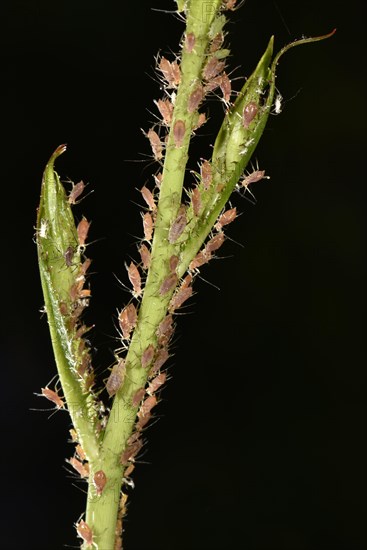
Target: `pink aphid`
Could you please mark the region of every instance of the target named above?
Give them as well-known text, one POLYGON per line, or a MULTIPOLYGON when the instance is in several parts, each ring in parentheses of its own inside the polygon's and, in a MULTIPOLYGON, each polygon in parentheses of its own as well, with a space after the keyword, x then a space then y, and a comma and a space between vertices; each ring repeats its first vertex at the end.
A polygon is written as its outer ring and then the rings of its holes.
POLYGON ((217 222, 214 227, 219 231, 225 226, 231 223, 236 218, 237 214, 236 207, 233 208, 224 212, 219 218, 217 222))
POLYGON ((75 250, 74 247, 70 246, 68 246, 63 256, 64 256, 65 262, 67 267, 71 267, 73 264, 73 259, 75 254, 75 250))
POLYGON ((206 244, 205 249, 206 253, 210 254, 210 255, 221 247, 225 239, 224 233, 220 232, 215 236, 206 244))
POLYGON ((77 471, 82 478, 88 478, 89 476, 89 467, 88 463, 84 464, 76 458, 72 457, 66 462, 69 462, 72 467, 77 471))
POLYGON ((133 407, 137 407, 143 398, 145 394, 145 388, 139 388, 141 389, 137 390, 132 399, 132 405, 133 407))
POLYGON ((77 200, 83 192, 85 188, 85 184, 81 179, 81 181, 74 185, 72 182, 72 189, 69 194, 68 196, 68 200, 69 204, 73 205, 77 204, 77 200))
POLYGON ((92 260, 88 258, 87 258, 80 267, 80 271, 81 275, 85 276, 87 271, 89 268, 92 262, 92 260))
POLYGON ((168 85, 167 88, 176 88, 180 82, 181 78, 181 74, 179 64, 175 61, 170 63, 166 58, 162 57, 159 64, 159 68, 163 75, 168 85))
POLYGON ((90 224, 87 219, 83 216, 82 220, 79 223, 77 227, 78 242, 80 247, 84 247, 85 246, 85 242, 87 238, 89 230, 90 224))
POLYGON ((168 238, 170 245, 176 242, 183 232, 186 226, 187 222, 186 213, 186 209, 185 205, 181 205, 178 211, 177 217, 173 222, 170 229, 168 238))
POLYGON ((146 186, 143 186, 140 191, 144 200, 148 206, 151 211, 155 211, 156 210, 156 206, 153 194, 152 193, 146 186))
POLYGON ((201 195, 199 189, 196 187, 193 191, 191 196, 191 200, 193 208, 193 211, 195 216, 199 216, 202 206, 201 195))
POLYGON ((158 134, 152 129, 150 129, 147 134, 152 150, 154 158, 157 161, 161 160, 163 156, 163 147, 160 139, 158 134))
POLYGON ((191 286, 189 286, 185 288, 180 288, 174 295, 171 300, 169 305, 169 309, 170 313, 172 313, 181 307, 185 301, 189 299, 192 296, 193 290, 191 286))
POLYGON ((205 249, 201 250, 190 263, 189 266, 189 270, 192 271, 196 269, 209 262, 212 257, 211 253, 205 249))
POLYGON ((173 319, 171 314, 168 314, 159 325, 157 331, 158 343, 163 346, 167 344, 173 333, 173 319))
POLYGON ((125 377, 126 367, 125 362, 122 358, 118 363, 119 364, 114 365, 107 381, 106 385, 106 389, 110 397, 115 395, 122 385, 125 377))
POLYGON ((231 86, 231 81, 228 76, 225 72, 223 72, 220 78, 220 80, 219 84, 223 97, 223 99, 225 103, 229 103, 232 89, 231 86))
POLYGON ((220 60, 215 56, 212 56, 208 61, 204 68, 203 72, 203 76, 206 81, 209 81, 214 78, 221 73, 225 66, 225 62, 220 60))
POLYGON ((149 250, 145 244, 142 244, 139 249, 139 253, 141 258, 142 264, 143 269, 147 269, 150 267, 151 255, 149 250))
POLYGON ((152 409, 157 403, 157 399, 155 395, 149 395, 143 402, 138 413, 138 417, 144 417, 150 414, 150 413, 152 409))
POLYGON ((177 284, 178 280, 177 274, 176 273, 172 273, 166 277, 160 287, 159 292, 160 295, 163 296, 173 289, 177 284))
POLYGON ((173 130, 173 137, 175 144, 175 148, 179 148, 183 145, 183 141, 185 136, 185 129, 186 131, 185 122, 182 120, 177 120, 174 125, 173 130))
POLYGON ((148 395, 152 395, 166 382, 167 376, 166 372, 161 372, 163 373, 158 374, 150 383, 147 390, 148 395))
POLYGON ((212 181, 212 168, 210 162, 204 159, 200 167, 201 180, 202 180, 205 190, 209 188, 212 181))
POLYGON ((158 372, 169 358, 169 354, 167 349, 165 348, 161 348, 158 352, 155 359, 154 363, 150 371, 150 376, 154 376, 156 372, 158 372))
POLYGON ((173 109, 173 105, 170 100, 167 98, 163 100, 161 99, 157 100, 159 101, 154 101, 162 117, 163 121, 166 126, 170 125, 172 121, 173 109))
POLYGON ((97 495, 97 497, 101 495, 107 482, 107 478, 103 470, 99 470, 94 474, 93 479, 93 483, 96 489, 97 495))
POLYGON ((46 397, 48 400, 55 404, 57 409, 61 409, 65 406, 64 402, 56 392, 46 387, 47 388, 41 388, 41 390, 42 396, 46 397))
POLYGON ((191 284, 193 280, 193 277, 190 273, 186 275, 182 282, 180 286, 180 289, 186 288, 191 284))
POLYGON ((127 266, 128 277, 133 287, 133 294, 136 298, 142 294, 141 281, 141 277, 138 269, 136 265, 135 265, 132 261, 128 267, 127 266))
POLYGON ((225 8, 229 10, 234 11, 237 0, 225 0, 224 5, 225 3, 225 8))
POLYGON ((188 53, 192 53, 193 50, 195 46, 196 39, 194 33, 187 33, 185 37, 185 48, 188 53))
POLYGON ((176 255, 172 255, 169 260, 169 268, 171 273, 175 273, 179 263, 179 257, 176 255))
POLYGON ((210 47, 210 53, 213 53, 217 51, 221 48, 222 45, 224 40, 224 36, 222 32, 220 32, 216 34, 211 42, 210 47))
POLYGON ((162 181, 162 176, 163 176, 161 172, 157 173, 159 174, 153 175, 156 186, 160 189, 162 181))
POLYGON ((151 242, 153 231, 154 224, 153 223, 153 219, 150 213, 146 212, 143 216, 143 225, 144 237, 147 242, 151 242))
MULTIPOLYGON (((125 449, 120 458, 120 462, 124 465, 129 463, 127 462, 133 461, 143 446, 143 441, 142 443, 141 439, 138 439, 133 442, 125 449)), ((125 474, 126 476, 126 471, 125 474)))
POLYGON ((141 361, 141 365, 143 369, 149 367, 154 357, 155 353, 155 348, 151 343, 145 350, 142 355, 141 361))
POLYGON ((119 315, 119 323, 122 333, 124 339, 129 340, 132 330, 135 328, 137 320, 137 312, 134 304, 132 302, 122 310, 119 315))
POLYGON ((192 113, 197 110, 204 96, 204 91, 203 87, 200 83, 193 91, 190 95, 189 97, 188 104, 188 113, 192 113))
POLYGON ((202 126, 206 121, 207 120, 206 117, 205 113, 199 113, 199 115, 197 119, 197 121, 193 129, 196 130, 202 126))
POLYGON ((250 184, 255 183, 263 179, 269 179, 269 176, 265 176, 265 170, 256 170, 250 174, 246 175, 241 182, 241 185, 246 188, 250 185, 250 184))
POLYGON ((76 529, 79 536, 88 546, 92 546, 93 544, 93 535, 92 530, 84 520, 82 520, 76 525, 76 529))
POLYGON ((250 102, 244 107, 242 120, 244 128, 248 129, 250 125, 256 116, 258 112, 258 105, 254 102, 250 102))

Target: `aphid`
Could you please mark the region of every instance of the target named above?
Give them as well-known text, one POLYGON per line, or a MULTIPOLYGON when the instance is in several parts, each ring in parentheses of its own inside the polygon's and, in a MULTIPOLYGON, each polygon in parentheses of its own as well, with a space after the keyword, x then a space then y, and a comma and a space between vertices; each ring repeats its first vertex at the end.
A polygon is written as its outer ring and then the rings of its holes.
POLYGON ((256 116, 258 111, 258 107, 256 103, 254 102, 250 102, 244 107, 242 121, 243 122, 243 126, 247 129, 256 116))
POLYGON ((87 459, 85 458, 87 458, 85 453, 80 444, 77 444, 75 449, 77 454, 82 461, 87 459))
POLYGON ((203 87, 200 83, 193 91, 190 95, 189 97, 188 104, 188 113, 192 113, 197 110, 204 96, 204 91, 203 87))
POLYGON ((142 416, 138 417, 138 421, 136 423, 136 429, 138 432, 142 431, 144 427, 148 424, 151 418, 151 414, 147 414, 146 416, 142 416))
POLYGON ((223 72, 220 78, 220 80, 219 84, 223 97, 223 99, 225 103, 229 103, 231 94, 231 81, 228 76, 225 72, 223 72))
POLYGON ((187 33, 185 37, 185 48, 188 53, 190 53, 192 52, 195 45, 196 39, 194 33, 187 33))
POLYGON ((204 68, 203 72, 203 76, 206 81, 210 81, 211 80, 221 73, 225 66, 225 62, 224 61, 220 61, 216 56, 212 56, 208 61, 204 68))
POLYGON ((202 206, 201 195, 199 189, 196 187, 193 191, 191 196, 191 200, 193 208, 193 211, 195 216, 199 216, 202 206))
POLYGON ((69 312, 68 306, 65 302, 61 301, 59 304, 59 308, 60 312, 63 316, 66 316, 69 312))
POLYGON ((124 339, 129 340, 132 330, 135 328, 137 320, 137 312, 134 304, 132 302, 122 310, 119 315, 119 323, 124 339))
POLYGON ((181 205, 178 211, 178 214, 176 218, 173 222, 170 229, 168 239, 170 244, 175 243, 185 229, 187 222, 186 213, 186 209, 185 205, 181 205))
POLYGON ((135 265, 132 261, 128 267, 127 266, 128 276, 129 280, 133 287, 133 294, 135 297, 140 296, 142 292, 141 283, 141 277, 138 269, 136 265, 135 265))
POLYGON ((182 146, 185 135, 185 129, 186 131, 185 122, 182 120, 177 120, 174 125, 173 130, 173 136, 176 148, 180 148, 182 146))
POLYGON ((159 190, 160 189, 162 180, 162 174, 160 171, 158 174, 154 175, 153 176, 155 183, 156 187, 157 186, 159 190))
POLYGON ((77 279, 75 283, 71 286, 69 294, 70 294, 70 298, 72 302, 76 302, 81 296, 82 289, 84 282, 84 277, 82 277, 77 279))
POLYGON ((157 405, 157 399, 155 395, 149 395, 143 402, 137 414, 138 417, 144 417, 148 415, 151 411, 153 407, 157 405))
POLYGON ((227 0, 223 3, 225 3, 225 7, 226 9, 234 11, 237 0, 227 0))
MULTIPOLYGON (((126 478, 130 477, 135 468, 135 465, 132 461, 128 466, 124 472, 124 477, 126 478)), ((122 550, 122 549, 121 545, 120 547, 113 549, 116 550, 122 550)), ((119 534, 121 530, 122 529, 118 529, 119 534)), ((121 522, 121 526, 122 528, 122 524, 121 522)), ((116 530, 117 532, 117 527, 116 530)))
POLYGON ((144 185, 140 190, 143 198, 151 211, 155 211, 156 210, 156 206, 152 192, 144 185))
POLYGON ((64 254, 64 256, 65 262, 67 267, 70 267, 74 264, 72 264, 75 253, 75 249, 71 246, 68 246, 64 254))
POLYGON ((190 273, 186 275, 182 282, 180 286, 180 289, 187 288, 191 283, 193 279, 192 275, 190 273))
POLYGON ((154 376, 157 371, 159 371, 166 361, 168 360, 169 356, 168 350, 165 348, 163 348, 158 351, 155 360, 150 372, 150 376, 154 376))
POLYGON ((151 241, 153 233, 153 220, 151 214, 147 211, 143 216, 143 228, 145 240, 149 242, 151 241))
POLYGON ((72 457, 66 462, 69 462, 72 467, 77 471, 82 478, 88 478, 89 476, 89 467, 88 463, 84 464, 80 461, 74 457, 72 457))
POLYGON ((173 273, 176 271, 179 261, 179 257, 176 255, 172 255, 169 260, 169 268, 171 273, 173 273))
POLYGON ((246 176, 245 176, 241 182, 241 185, 246 188, 250 185, 250 184, 255 183, 263 179, 270 179, 270 177, 269 176, 265 176, 265 170, 256 170, 246 176))
POLYGON ((87 238, 90 225, 90 221, 89 223, 86 218, 83 216, 82 220, 79 223, 77 227, 77 232, 79 245, 80 247, 84 247, 85 246, 85 242, 87 238))
POLYGON ((163 156, 163 152, 162 154, 163 149, 162 144, 158 135, 153 129, 150 129, 147 134, 152 150, 155 160, 158 161, 162 159, 163 156))
POLYGON ((201 127, 206 121, 206 117, 205 113, 199 113, 199 115, 196 123, 193 129, 195 130, 201 127))
MULTIPOLYGON (((138 439, 132 443, 125 449, 120 458, 120 462, 124 465, 131 461, 133 461, 141 449, 143 445, 142 439, 138 439)), ((126 476, 126 471, 125 474, 126 476)))
POLYGON ((163 373, 158 374, 150 383, 148 387, 147 392, 149 395, 153 395, 166 381, 167 376, 166 372, 161 372, 163 373))
POLYGON ((214 37, 210 45, 210 53, 213 53, 220 49, 220 48, 222 45, 224 40, 224 36, 222 32, 218 32, 214 37))
POLYGON ((200 267, 208 262, 209 262, 212 257, 212 255, 205 249, 201 250, 190 263, 189 266, 189 270, 192 271, 199 268, 200 267))
POLYGON ((126 367, 124 359, 120 359, 120 361, 115 365, 113 367, 106 384, 106 389, 110 397, 115 395, 122 385, 125 377, 126 367))
POLYGON ((159 325, 157 331, 158 342, 161 346, 165 346, 169 341, 173 333, 173 319, 171 314, 168 314, 159 325))
POLYGON ((167 98, 163 100, 161 99, 157 100, 159 101, 154 101, 162 117, 164 123, 168 126, 170 125, 172 121, 173 109, 173 105, 170 100, 167 98))
POLYGON ((169 306, 169 310, 171 314, 182 306, 184 302, 192 296, 193 290, 191 286, 189 286, 185 288, 180 288, 174 295, 171 300, 169 306))
POLYGON ((219 218, 217 222, 214 227, 219 231, 226 225, 227 225, 232 222, 236 218, 237 214, 236 207, 233 208, 224 212, 219 218))
POLYGON ((145 244, 142 244, 139 249, 139 252, 143 266, 143 269, 147 270, 150 266, 151 255, 149 250, 145 244))
POLYGON ((166 58, 162 57, 159 64, 159 68, 168 84, 168 88, 176 88, 180 82, 181 78, 180 68, 176 61, 170 63, 166 58))
POLYGON ((92 546, 93 544, 93 534, 91 529, 88 525, 84 520, 82 520, 76 525, 76 529, 78 534, 88 546, 92 546))
POLYGON ((144 368, 148 368, 151 363, 153 359, 155 352, 155 348, 151 343, 145 350, 142 355, 141 362, 141 366, 144 368))
POLYGON ((85 188, 85 184, 82 180, 81 181, 74 185, 72 182, 73 187, 68 196, 68 200, 69 204, 74 205, 78 203, 76 202, 78 198, 83 192, 85 188))
POLYGON ((135 407, 139 405, 145 394, 145 388, 139 388, 141 389, 137 390, 132 399, 132 406, 135 407))
POLYGON ((42 219, 40 225, 39 232, 39 236, 42 238, 46 238, 47 236, 48 227, 48 223, 47 220, 42 219))
POLYGON ((61 409, 65 406, 64 402, 56 392, 46 387, 47 388, 41 388, 41 390, 42 396, 46 397, 49 401, 53 402, 56 405, 57 409, 61 409))
POLYGON ((224 241, 225 237, 223 232, 220 232, 215 236, 206 244, 205 249, 206 253, 210 254, 210 255, 221 247, 224 241))
POLYGON ((87 258, 80 267, 80 271, 81 275, 85 276, 87 271, 89 268, 92 262, 92 260, 88 258, 87 258))
POLYGON ((159 294, 162 296, 166 294, 176 286, 178 281, 178 278, 176 273, 172 273, 166 277, 161 285, 159 290, 159 294))
POLYGON ((93 483, 96 489, 97 495, 97 497, 101 495, 103 491, 107 481, 107 478, 103 470, 99 470, 94 474, 93 479, 93 483))
POLYGON ((204 159, 200 167, 200 172, 202 183, 203 181, 204 189, 206 190, 208 189, 212 181, 212 168, 210 162, 204 159))

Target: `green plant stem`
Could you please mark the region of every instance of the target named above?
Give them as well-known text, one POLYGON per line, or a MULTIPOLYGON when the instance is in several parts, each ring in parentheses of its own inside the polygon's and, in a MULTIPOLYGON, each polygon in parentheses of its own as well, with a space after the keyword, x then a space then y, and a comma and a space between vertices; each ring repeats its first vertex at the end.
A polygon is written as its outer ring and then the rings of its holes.
POLYGON ((187 10, 187 23, 186 32, 195 34, 195 56, 183 49, 181 65, 181 81, 177 92, 171 130, 178 119, 185 123, 185 135, 181 147, 176 147, 172 129, 167 142, 163 174, 152 248, 151 263, 139 312, 138 323, 133 335, 126 360, 126 377, 123 385, 116 395, 105 433, 100 457, 95 463, 91 462, 92 473, 102 465, 108 481, 102 495, 97 498, 91 483, 88 496, 86 522, 92 529, 98 549, 108 550, 113 548, 123 467, 120 462, 120 457, 127 445, 127 441, 133 430, 138 407, 133 407, 131 401, 136 391, 145 386, 148 376, 147 370, 141 367, 141 356, 148 345, 157 343, 156 330, 166 314, 173 290, 161 297, 159 290, 165 278, 169 273, 169 259, 177 250, 177 246, 168 242, 168 234, 170 227, 178 212, 181 202, 183 184, 190 140, 195 121, 195 113, 189 114, 187 108, 189 96, 196 83, 201 80, 201 73, 206 59, 205 54, 209 41, 208 30, 220 6, 220 0, 212 0, 210 13, 203 14, 203 0, 190 0, 187 10))

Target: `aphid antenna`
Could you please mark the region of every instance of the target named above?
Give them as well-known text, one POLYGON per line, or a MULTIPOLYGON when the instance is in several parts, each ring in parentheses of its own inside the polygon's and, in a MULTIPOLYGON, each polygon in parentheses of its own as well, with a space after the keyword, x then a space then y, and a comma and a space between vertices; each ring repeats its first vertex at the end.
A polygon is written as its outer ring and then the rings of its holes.
POLYGON ((187 20, 186 19, 183 13, 176 10, 165 10, 157 8, 151 8, 151 11, 154 11, 171 15, 176 19, 177 19, 182 22, 184 22, 187 20))
MULTIPOLYGON (((206 279, 198 272, 197 275, 197 277, 206 283, 210 286, 214 288, 219 291, 221 290, 219 286, 218 286, 206 279)), ((214 259, 218 259, 220 258, 216 256, 212 256, 211 260, 214 259)))

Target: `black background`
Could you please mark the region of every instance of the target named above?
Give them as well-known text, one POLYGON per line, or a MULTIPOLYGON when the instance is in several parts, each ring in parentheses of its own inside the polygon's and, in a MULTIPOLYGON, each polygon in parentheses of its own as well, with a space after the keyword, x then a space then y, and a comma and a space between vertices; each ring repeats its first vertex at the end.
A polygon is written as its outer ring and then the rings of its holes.
MULTIPOLYGON (((226 232, 231 237, 220 251, 223 258, 202 269, 204 280, 196 280, 196 295, 179 319, 169 371, 171 376, 156 412, 160 420, 148 430, 144 463, 136 468, 125 534, 126 550, 217 550, 245 548, 251 550, 366 549, 365 520, 365 210, 366 50, 364 1, 248 0, 243 8, 232 14, 228 25, 233 86, 238 89, 254 67, 272 33, 276 36, 276 49, 303 35, 320 35, 338 27, 333 39, 293 50, 282 59, 276 83, 285 100, 282 116, 272 116, 254 158, 271 177, 255 186, 256 206, 236 195, 232 201, 243 214, 226 232)), ((97 325, 91 340, 97 349, 95 364, 100 373, 110 364, 115 335, 113 315, 129 299, 112 274, 127 282, 123 262, 136 255, 136 238, 142 235, 138 190, 158 167, 149 161, 150 148, 140 129, 148 130, 156 116, 153 100, 162 96, 155 78, 154 55, 175 53, 184 26, 175 16, 150 9, 172 10, 174 2, 14 1, 2 7, 1 36, 2 234, 1 245, 3 291, 2 295, 1 394, 2 443, 1 462, 1 548, 57 549, 77 545, 73 524, 84 508, 84 489, 64 467, 73 447, 68 443, 68 415, 29 410, 49 406, 35 395, 56 374, 45 318, 41 319, 42 300, 33 234, 43 168, 54 148, 66 142, 69 150, 56 163, 61 177, 88 181, 93 192, 75 211, 92 219, 91 240, 99 240, 87 250, 93 259, 92 300, 87 319, 97 325)), ((190 168, 195 170, 198 157, 208 157, 223 107, 213 100, 206 107, 211 120, 195 137, 190 168)))

